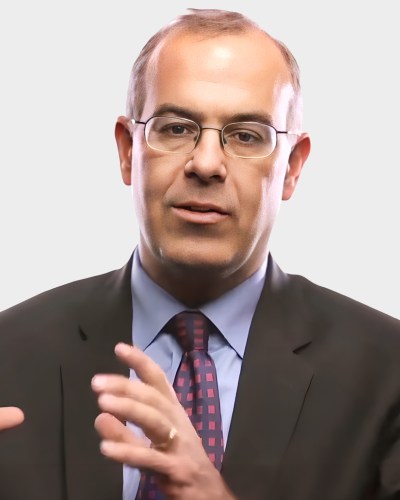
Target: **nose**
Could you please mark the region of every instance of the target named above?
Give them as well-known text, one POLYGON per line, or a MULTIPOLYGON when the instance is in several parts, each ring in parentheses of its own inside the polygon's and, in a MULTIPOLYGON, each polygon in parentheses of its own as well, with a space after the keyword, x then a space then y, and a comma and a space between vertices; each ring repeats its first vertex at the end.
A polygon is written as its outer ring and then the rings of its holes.
POLYGON ((221 182, 225 180, 227 174, 226 165, 226 157, 221 141, 221 133, 220 129, 208 127, 202 127, 201 134, 198 142, 192 153, 192 156, 185 166, 185 174, 189 177, 196 177, 205 182, 210 182, 214 181, 221 182))

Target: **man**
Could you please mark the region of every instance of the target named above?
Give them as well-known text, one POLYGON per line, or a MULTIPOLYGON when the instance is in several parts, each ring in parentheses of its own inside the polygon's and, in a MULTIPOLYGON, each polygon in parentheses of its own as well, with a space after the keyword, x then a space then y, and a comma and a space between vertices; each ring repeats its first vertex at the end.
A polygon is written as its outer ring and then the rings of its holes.
POLYGON ((268 254, 268 241, 281 201, 291 198, 310 149, 310 137, 301 131, 301 93, 296 62, 286 48, 238 13, 196 10, 164 28, 147 43, 134 66, 129 90, 127 116, 118 119, 115 131, 123 180, 131 187, 140 229, 140 245, 124 269, 61 287, 1 313, 0 404, 19 406, 25 413, 25 423, 0 435, 0 497, 5 498, 112 500, 143 498, 212 498, 324 500, 395 499, 400 495, 400 333, 398 321, 298 277, 284 274, 268 254), (211 330, 207 348, 196 343, 207 327, 211 330), (207 431, 215 432, 222 440, 207 437, 207 431), (214 386, 203 391, 204 378, 214 386), (93 426, 102 438, 100 449, 93 426), (179 335, 193 343, 187 348, 179 335), (188 335, 190 320, 195 328, 188 335))

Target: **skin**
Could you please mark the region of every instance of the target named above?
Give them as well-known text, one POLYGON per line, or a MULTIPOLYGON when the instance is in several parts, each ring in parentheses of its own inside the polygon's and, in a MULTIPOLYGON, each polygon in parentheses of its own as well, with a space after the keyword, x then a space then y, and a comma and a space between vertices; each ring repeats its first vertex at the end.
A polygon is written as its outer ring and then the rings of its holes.
MULTIPOLYGON (((271 156, 261 159, 245 159, 228 156, 221 147, 218 131, 204 130, 196 149, 189 155, 170 155, 152 150, 145 143, 142 125, 133 125, 126 117, 120 117, 115 128, 123 181, 131 186, 140 232, 139 250, 143 266, 153 280, 185 304, 192 307, 216 298, 245 280, 259 268, 268 253, 268 241, 281 201, 291 198, 311 143, 306 133, 298 138, 293 150, 295 137, 278 136, 278 145, 271 156), (215 224, 197 224, 180 218, 175 207, 192 202, 216 204, 227 216, 215 224)), ((145 120, 159 112, 160 107, 168 104, 185 109, 203 126, 221 128, 227 123, 235 120, 235 114, 248 113, 269 114, 276 129, 287 130, 288 103, 293 94, 288 70, 280 52, 266 36, 256 30, 243 35, 218 37, 204 40, 197 37, 180 35, 168 39, 152 59, 147 75, 147 93, 142 116, 135 119, 145 120)))
POLYGON ((216 500, 234 498, 222 480, 218 472, 209 460, 191 423, 160 367, 137 348, 123 344, 117 344, 115 351, 120 360, 129 366, 133 366, 141 381, 134 382, 124 377, 115 375, 97 375, 92 381, 92 389, 99 394, 98 403, 103 412, 97 418, 95 422, 96 429, 103 438, 100 449, 104 455, 119 462, 129 464, 135 467, 151 469, 157 472, 160 486, 168 499, 183 499, 192 498, 196 500, 212 498, 216 500), (128 420, 140 426, 151 441, 155 443, 165 442, 173 423, 179 434, 175 436, 165 451, 149 448, 146 442, 136 437, 120 420, 128 420))
POLYGON ((21 424, 24 420, 24 415, 22 411, 18 408, 14 407, 4 407, 0 409, 0 431, 3 430, 14 427, 21 424))
MULTIPOLYGON (((242 282, 257 270, 267 256, 269 237, 282 200, 287 200, 292 196, 310 148, 310 140, 306 133, 293 138, 280 135, 274 153, 264 159, 244 159, 231 157, 224 153, 218 133, 212 130, 204 130, 196 149, 189 155, 170 155, 152 150, 145 143, 142 125, 132 125, 126 117, 120 117, 116 125, 116 135, 123 181, 131 186, 140 229, 140 257, 146 271, 154 281, 182 302, 193 307, 215 298, 242 282), (182 205, 195 202, 213 204, 225 212, 216 214, 214 222, 188 215, 182 205)), ((152 59, 147 76, 146 99, 142 116, 134 118, 145 120, 157 113, 161 105, 172 104, 188 110, 201 126, 221 128, 239 113, 269 114, 276 129, 285 130, 293 128, 293 123, 287 124, 288 105, 293 93, 287 68, 277 48, 265 35, 255 30, 239 35, 201 39, 195 36, 178 35, 168 38, 152 59)), ((197 435, 161 369, 149 358, 135 347, 117 345, 117 356, 139 376, 139 382, 115 375, 96 375, 92 384, 102 412, 94 423, 102 439, 101 452, 111 459, 140 468, 151 469, 158 474, 160 487, 169 499, 234 498, 207 457, 197 435), (153 443, 165 443, 172 427, 178 432, 166 449, 157 450, 140 440, 123 424, 124 419, 136 424, 153 443)))

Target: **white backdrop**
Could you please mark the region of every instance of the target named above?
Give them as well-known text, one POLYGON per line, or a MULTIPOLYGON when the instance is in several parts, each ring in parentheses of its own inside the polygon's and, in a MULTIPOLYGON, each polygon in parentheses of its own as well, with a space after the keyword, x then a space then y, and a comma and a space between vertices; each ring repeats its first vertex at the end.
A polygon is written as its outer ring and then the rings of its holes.
POLYGON ((115 118, 124 113, 126 88, 131 65, 145 41, 161 26, 189 7, 238 10, 250 16, 274 36, 285 42, 294 53, 302 69, 305 104, 305 128, 312 134, 313 150, 294 198, 283 206, 271 246, 274 257, 286 271, 301 274, 316 282, 345 294, 394 316, 400 317, 398 284, 400 280, 399 196, 400 166, 398 149, 400 132, 400 85, 398 49, 400 45, 396 1, 338 1, 334 2, 298 1, 180 1, 156 2, 71 0, 67 1, 23 0, 17 2, 3 2, 0 8, 0 72, 0 215, 1 219, 0 310, 42 291, 72 280, 104 272, 124 265, 139 237, 129 192, 120 179, 113 133, 115 118))

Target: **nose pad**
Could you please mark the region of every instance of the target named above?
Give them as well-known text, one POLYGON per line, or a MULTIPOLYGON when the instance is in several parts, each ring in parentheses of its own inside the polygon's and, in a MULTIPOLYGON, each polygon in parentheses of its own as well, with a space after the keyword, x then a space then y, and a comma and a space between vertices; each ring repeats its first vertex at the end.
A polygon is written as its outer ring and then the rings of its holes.
POLYGON ((185 174, 189 176, 195 176, 203 180, 207 181, 211 179, 217 179, 221 180, 225 179, 226 175, 225 158, 224 149, 221 138, 221 130, 213 127, 204 127, 200 130, 211 130, 219 133, 218 143, 215 137, 204 137, 207 135, 201 133, 197 141, 195 149, 193 150, 191 159, 187 164, 185 168, 185 174))
POLYGON ((213 127, 201 127, 199 135, 195 140, 196 140, 196 147, 198 147, 200 142, 202 139, 204 134, 203 133, 204 130, 213 130, 218 132, 219 138, 219 144, 223 150, 226 143, 227 142, 222 139, 222 129, 220 129, 213 127))

